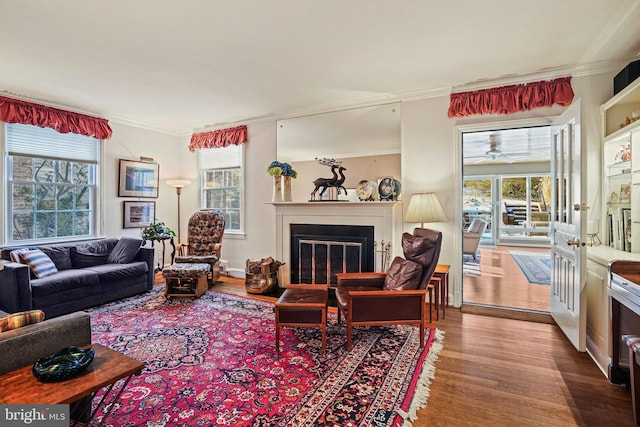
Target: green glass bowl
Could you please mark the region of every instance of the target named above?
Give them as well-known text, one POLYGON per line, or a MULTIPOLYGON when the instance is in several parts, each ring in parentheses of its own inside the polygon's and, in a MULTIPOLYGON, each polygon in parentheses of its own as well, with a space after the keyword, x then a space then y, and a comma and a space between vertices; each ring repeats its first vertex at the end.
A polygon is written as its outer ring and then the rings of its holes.
POLYGON ((33 365, 32 372, 37 379, 43 382, 53 382, 62 381, 77 375, 85 370, 93 361, 95 354, 94 349, 86 349, 78 347, 67 347, 49 356, 38 359, 33 365))

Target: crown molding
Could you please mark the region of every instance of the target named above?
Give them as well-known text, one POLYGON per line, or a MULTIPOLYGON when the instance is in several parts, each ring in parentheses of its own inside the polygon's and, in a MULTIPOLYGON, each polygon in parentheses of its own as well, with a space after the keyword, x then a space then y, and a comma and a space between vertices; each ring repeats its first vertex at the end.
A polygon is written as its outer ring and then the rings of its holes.
POLYGON ((190 130, 181 130, 169 128, 164 128, 152 125, 148 123, 131 119, 125 117, 115 116, 110 116, 109 121, 111 122, 143 129, 172 136, 181 137, 185 137, 190 138, 191 134, 190 130))

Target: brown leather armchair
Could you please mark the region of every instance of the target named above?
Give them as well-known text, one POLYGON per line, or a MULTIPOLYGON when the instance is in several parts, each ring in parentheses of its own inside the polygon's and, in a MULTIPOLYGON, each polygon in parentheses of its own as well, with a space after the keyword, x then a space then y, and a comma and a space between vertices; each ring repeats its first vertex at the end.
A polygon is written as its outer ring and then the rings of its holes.
POLYGON ((219 211, 208 209, 203 209, 193 214, 190 218, 188 224, 188 233, 187 244, 180 246, 180 255, 175 258, 175 263, 207 263, 211 265, 211 269, 208 278, 209 286, 214 283, 220 278, 220 269, 219 264, 221 248, 221 242, 223 237, 225 226, 225 222, 224 215, 219 211))
POLYGON ((402 245, 405 259, 396 256, 388 272, 358 273, 341 273, 337 275, 337 284, 336 295, 338 311, 338 322, 341 323, 341 315, 345 318, 347 325, 347 351, 352 349, 352 326, 376 326, 394 324, 412 324, 420 327, 420 346, 424 346, 424 342, 427 312, 426 305, 426 294, 429 288, 429 283, 437 265, 441 247, 442 233, 435 230, 416 228, 414 234, 404 233, 402 237, 402 245))

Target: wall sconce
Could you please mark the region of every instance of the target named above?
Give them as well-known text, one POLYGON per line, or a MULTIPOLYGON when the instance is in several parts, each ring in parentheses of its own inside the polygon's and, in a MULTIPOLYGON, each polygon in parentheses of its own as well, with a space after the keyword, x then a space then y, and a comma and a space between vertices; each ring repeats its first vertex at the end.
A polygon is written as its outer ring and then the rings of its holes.
POLYGON ((178 200, 178 230, 177 235, 178 241, 179 246, 181 241, 180 238, 180 230, 181 226, 180 225, 181 221, 180 216, 180 199, 182 188, 187 185, 191 183, 191 181, 184 179, 175 179, 171 180, 167 180, 166 183, 171 186, 175 187, 178 200))
POLYGON ((424 228, 424 223, 439 222, 446 222, 447 220, 443 209, 435 193, 431 192, 432 193, 419 193, 413 194, 410 200, 406 215, 405 221, 408 222, 421 223, 421 228, 424 228))

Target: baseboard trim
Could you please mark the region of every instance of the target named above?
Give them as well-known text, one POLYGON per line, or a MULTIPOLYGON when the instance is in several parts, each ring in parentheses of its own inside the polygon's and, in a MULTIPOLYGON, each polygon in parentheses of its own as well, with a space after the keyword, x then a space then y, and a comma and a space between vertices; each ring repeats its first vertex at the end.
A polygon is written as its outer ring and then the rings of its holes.
POLYGON ((471 304, 463 304, 461 307, 461 312, 488 316, 535 322, 540 323, 555 324, 555 322, 549 313, 514 309, 512 308, 497 307, 471 304))

